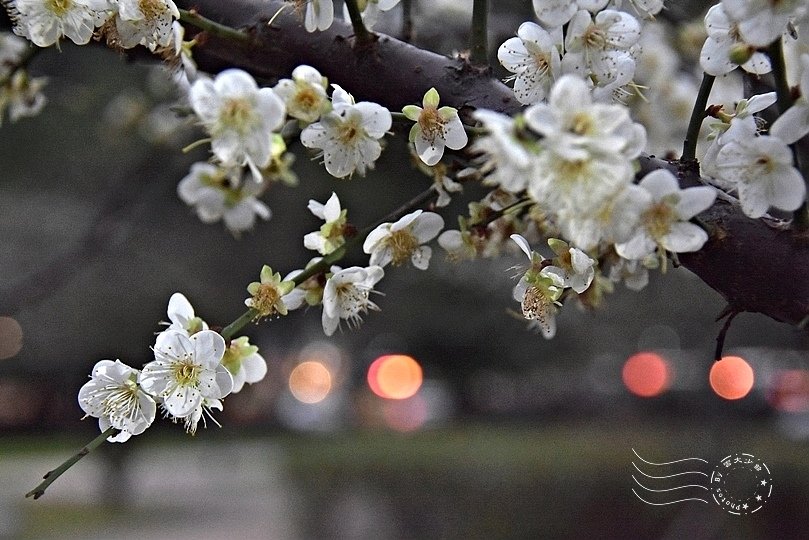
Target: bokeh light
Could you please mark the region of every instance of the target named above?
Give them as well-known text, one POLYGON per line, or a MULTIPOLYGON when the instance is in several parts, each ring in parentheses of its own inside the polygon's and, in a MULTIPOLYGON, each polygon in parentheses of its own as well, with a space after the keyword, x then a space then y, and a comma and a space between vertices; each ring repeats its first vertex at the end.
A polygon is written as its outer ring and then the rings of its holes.
POLYGON ((7 359, 15 356, 22 349, 23 341, 23 332, 21 326, 14 318, 6 316, 0 316, 0 360, 7 359))
POLYGON ((791 369, 787 370, 779 371, 774 377, 771 384, 767 399, 772 407, 783 412, 795 413, 809 411, 809 371, 802 369, 791 369))
POLYGON ((746 396, 752 388, 754 383, 754 373, 752 368, 743 358, 736 356, 727 356, 714 363, 710 370, 709 377, 710 386, 716 394, 725 399, 731 400, 740 399, 746 396))
POLYGON ((659 396, 670 387, 673 376, 673 371, 668 361, 658 354, 651 352, 640 352, 629 357, 623 367, 622 378, 627 389, 632 393, 638 396, 647 398, 659 396))
POLYGON ((369 366, 367 378, 368 383, 373 393, 382 398, 399 400, 408 398, 416 394, 423 383, 423 374, 422 369, 418 362, 410 356, 398 354, 385 355, 378 358, 369 366))
POLYGON ((316 361, 304 361, 297 365, 291 372, 289 378, 289 386, 291 394, 299 401, 308 404, 314 404, 323 401, 328 395, 332 387, 332 375, 330 371, 322 362, 316 361))

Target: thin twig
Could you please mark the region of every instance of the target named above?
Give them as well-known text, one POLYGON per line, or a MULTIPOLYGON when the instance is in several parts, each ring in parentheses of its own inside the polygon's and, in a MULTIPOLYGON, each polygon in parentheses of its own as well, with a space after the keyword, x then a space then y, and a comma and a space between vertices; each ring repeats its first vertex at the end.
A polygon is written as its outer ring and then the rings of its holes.
POLYGON ((179 9, 181 21, 196 27, 208 33, 208 34, 246 44, 251 42, 253 38, 248 34, 240 30, 230 27, 209 19, 192 10, 179 9))
POLYGON ((365 26, 359 9, 356 0, 345 0, 345 5, 348 11, 350 19, 354 32, 355 37, 358 43, 366 43, 372 40, 373 36, 365 26))
POLYGON ((35 500, 41 497, 52 483, 81 459, 101 444, 116 431, 112 426, 99 435, 55 469, 50 471, 43 476, 44 480, 32 490, 25 495, 27 497, 33 497, 35 500))

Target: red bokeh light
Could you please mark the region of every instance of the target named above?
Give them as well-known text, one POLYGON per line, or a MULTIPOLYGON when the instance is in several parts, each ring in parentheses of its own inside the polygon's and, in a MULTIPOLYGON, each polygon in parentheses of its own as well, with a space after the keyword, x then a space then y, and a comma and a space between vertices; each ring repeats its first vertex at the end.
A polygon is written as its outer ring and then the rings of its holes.
POLYGON ((641 352, 631 356, 624 365, 622 372, 622 379, 627 389, 632 393, 638 396, 647 398, 659 396, 670 387, 673 377, 673 371, 668 361, 658 354, 651 352, 641 352))
POLYGON ((406 399, 416 394, 423 383, 423 375, 422 368, 415 359, 407 355, 395 354, 393 355, 385 355, 378 358, 370 365, 367 378, 369 386, 376 396, 388 399, 406 399))

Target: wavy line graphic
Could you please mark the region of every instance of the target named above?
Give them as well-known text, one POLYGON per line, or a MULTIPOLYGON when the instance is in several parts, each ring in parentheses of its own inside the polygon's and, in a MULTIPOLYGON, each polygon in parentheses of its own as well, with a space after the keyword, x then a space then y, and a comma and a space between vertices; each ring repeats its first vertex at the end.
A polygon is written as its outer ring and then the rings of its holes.
POLYGON ((681 499, 673 501, 661 503, 656 503, 648 501, 644 499, 636 492, 633 487, 632 491, 638 499, 647 504, 657 506, 661 506, 679 503, 689 501, 699 501, 708 504, 708 501, 698 498, 691 498, 681 499))
POLYGON ((709 492, 709 488, 702 485, 696 484, 692 484, 674 487, 675 488, 659 489, 652 489, 645 486, 637 480, 633 474, 632 479, 642 488, 648 491, 653 492, 663 492, 672 491, 685 488, 694 487, 700 488, 709 492))
POLYGON ((631 448, 632 452, 634 453, 636 457, 645 463, 656 466, 660 466, 669 465, 686 461, 693 460, 701 461, 707 464, 709 461, 699 458, 686 458, 669 462, 657 463, 651 462, 647 460, 640 456, 634 448, 631 448))
POLYGON ((641 470, 633 461, 632 464, 639 473, 649 478, 656 479, 662 479, 671 478, 684 475, 691 474, 699 474, 704 476, 707 478, 709 475, 700 471, 690 471, 672 474, 670 475, 656 476, 650 475, 641 470))
MULTIPOLYGON (((648 487, 639 481, 633 473, 631 476, 636 485, 647 492, 653 493, 670 494, 675 497, 674 491, 690 488, 699 488, 707 492, 711 491, 708 486, 696 483, 683 484, 672 487, 664 487, 656 488, 648 487)), ((654 480, 664 480, 692 475, 700 475, 708 479, 709 475, 704 472, 696 470, 690 470, 662 475, 652 475, 642 470, 634 461, 630 462, 636 471, 645 477, 654 480)), ((644 458, 632 447, 632 451, 639 461, 649 466, 656 467, 662 467, 683 464, 683 467, 688 467, 685 463, 696 461, 708 464, 708 461, 701 458, 687 458, 671 461, 659 463, 653 462, 644 458)), ((698 501, 708 504, 709 500, 698 497, 689 497, 663 502, 653 502, 642 497, 638 491, 633 487, 632 492, 638 499, 647 504, 655 506, 663 506, 690 501, 698 501)), ((692 477, 693 481, 698 479, 692 477)), ((657 484, 653 483, 650 485, 654 486, 657 484)), ((671 481, 667 484, 671 485, 671 481)))

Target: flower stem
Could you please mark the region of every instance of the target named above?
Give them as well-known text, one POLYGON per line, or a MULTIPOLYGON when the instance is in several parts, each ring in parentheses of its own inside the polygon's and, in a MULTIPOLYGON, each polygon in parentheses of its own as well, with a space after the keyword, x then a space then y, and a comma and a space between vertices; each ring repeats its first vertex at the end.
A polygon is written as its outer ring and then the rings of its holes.
POLYGON ((345 0, 345 5, 348 11, 355 37, 358 43, 368 43, 372 38, 372 34, 368 31, 363 22, 360 10, 359 9, 356 0, 345 0))
POLYGON ((113 434, 116 428, 110 427, 99 435, 58 467, 45 474, 41 483, 25 495, 27 497, 32 497, 36 500, 42 496, 47 488, 58 478, 82 458, 104 442, 107 438, 113 434))
POLYGON ((252 38, 249 34, 209 19, 201 15, 194 10, 179 9, 181 21, 196 27, 208 33, 208 34, 246 44, 251 42, 252 38))
POLYGON ((694 105, 687 130, 686 137, 684 141, 681 161, 691 161, 695 159, 696 153, 696 148, 700 129, 703 119, 705 118, 708 98, 710 94, 715 77, 704 72, 703 77, 694 105))
POLYGON ((483 65, 488 65, 488 39, 487 24, 488 4, 488 0, 474 0, 473 6, 471 36, 470 37, 470 60, 472 64, 483 65))
MULTIPOLYGON (((786 73, 782 39, 780 37, 770 45, 767 51, 771 63, 775 86, 779 113, 782 114, 794 104, 786 73)), ((805 199, 803 203, 793 214, 793 224, 796 229, 803 231, 809 230, 809 210, 805 199)), ((791 144, 790 148, 793 155, 793 164, 806 181, 808 171, 804 169, 799 151, 796 144, 791 144)))
POLYGON ((237 332, 247 324, 258 316, 258 311, 251 308, 246 311, 235 320, 225 327, 220 333, 225 340, 231 339, 236 332, 237 332))

